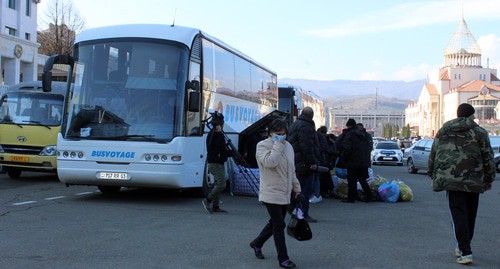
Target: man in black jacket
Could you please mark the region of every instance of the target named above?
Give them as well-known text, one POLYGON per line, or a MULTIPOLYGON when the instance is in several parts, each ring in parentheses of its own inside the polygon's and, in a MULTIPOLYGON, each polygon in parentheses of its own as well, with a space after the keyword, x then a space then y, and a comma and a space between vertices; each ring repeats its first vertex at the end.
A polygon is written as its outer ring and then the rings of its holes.
POLYGON ((313 190, 313 179, 319 164, 319 154, 318 137, 317 139, 315 124, 313 120, 314 112, 311 107, 305 107, 296 121, 292 123, 288 131, 287 139, 293 147, 295 154, 295 165, 297 177, 301 186, 301 193, 305 198, 302 203, 304 218, 309 222, 317 222, 317 220, 309 216, 309 198, 312 194, 313 190))
POLYGON ((213 120, 212 125, 212 129, 207 136, 206 145, 207 143, 207 157, 208 169, 215 179, 214 186, 210 193, 208 194, 206 199, 202 201, 204 207, 209 213, 218 212, 227 212, 219 207, 220 195, 226 187, 224 164, 227 160, 229 155, 224 135, 222 132, 222 128, 224 123, 222 114, 218 116, 218 118, 213 120))
POLYGON ((373 144, 368 135, 363 129, 356 125, 355 121, 353 119, 349 119, 348 124, 351 120, 352 127, 346 133, 342 145, 343 149, 341 158, 343 159, 347 169, 348 191, 348 198, 341 201, 343 202, 354 203, 357 198, 357 181, 359 181, 365 195, 365 202, 369 202, 372 196, 371 191, 366 179, 368 178, 368 169, 371 164, 370 156, 373 148, 373 144))

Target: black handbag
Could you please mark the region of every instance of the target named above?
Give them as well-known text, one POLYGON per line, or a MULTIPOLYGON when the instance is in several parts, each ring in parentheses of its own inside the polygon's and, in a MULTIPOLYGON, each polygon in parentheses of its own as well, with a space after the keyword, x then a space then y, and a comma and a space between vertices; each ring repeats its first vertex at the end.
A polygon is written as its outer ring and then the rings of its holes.
POLYGON ((288 223, 287 228, 287 234, 292 237, 298 240, 299 241, 304 241, 312 239, 312 232, 308 223, 304 218, 303 218, 301 202, 297 203, 296 208, 293 210, 291 218, 288 223))

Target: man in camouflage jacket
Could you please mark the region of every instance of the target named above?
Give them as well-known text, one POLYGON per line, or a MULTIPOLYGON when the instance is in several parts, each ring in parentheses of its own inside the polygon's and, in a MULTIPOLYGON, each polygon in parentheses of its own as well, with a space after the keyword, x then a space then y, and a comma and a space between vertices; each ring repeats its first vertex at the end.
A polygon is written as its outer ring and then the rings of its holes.
POLYGON ((432 179, 432 186, 434 191, 447 191, 448 200, 453 222, 455 237, 458 242, 456 248, 457 262, 463 264, 472 264, 472 253, 470 245, 473 236, 479 198, 479 194, 491 188, 492 183, 496 175, 493 154, 487 131, 474 122, 474 109, 471 105, 464 103, 459 106, 457 112, 457 118, 446 122, 438 132, 433 143, 428 163, 428 172, 432 179))

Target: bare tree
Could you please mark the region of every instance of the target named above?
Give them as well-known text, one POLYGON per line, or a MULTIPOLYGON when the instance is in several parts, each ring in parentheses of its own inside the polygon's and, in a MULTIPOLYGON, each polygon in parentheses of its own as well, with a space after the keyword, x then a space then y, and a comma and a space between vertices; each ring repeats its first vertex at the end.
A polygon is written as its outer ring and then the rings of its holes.
POLYGON ((44 28, 45 30, 38 31, 37 36, 38 34, 37 40, 41 45, 39 48, 39 53, 47 55, 62 54, 72 54, 72 46, 76 36, 85 26, 85 20, 80 15, 78 11, 74 6, 72 0, 51 0, 45 13, 40 19, 39 26, 44 28))

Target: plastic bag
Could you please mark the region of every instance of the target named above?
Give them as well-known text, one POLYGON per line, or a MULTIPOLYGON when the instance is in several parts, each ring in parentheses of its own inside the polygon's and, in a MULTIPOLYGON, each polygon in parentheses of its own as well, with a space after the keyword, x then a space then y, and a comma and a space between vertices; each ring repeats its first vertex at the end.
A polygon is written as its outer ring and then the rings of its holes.
POLYGON ((337 176, 344 179, 347 178, 347 168, 335 168, 335 172, 337 176))
POLYGON ((372 190, 378 191, 378 188, 384 183, 388 183, 388 180, 383 177, 379 176, 374 177, 376 178, 371 178, 368 182, 369 185, 372 190))
POLYGON ((399 202, 400 201, 412 201, 413 199, 413 194, 411 188, 406 184, 402 181, 398 179, 399 180, 394 181, 398 186, 400 190, 399 202))
POLYGON ((335 198, 342 199, 347 199, 348 191, 348 184, 346 179, 342 179, 338 177, 335 177, 339 180, 337 184, 334 183, 334 194, 335 198))
POLYGON ((397 184, 393 181, 389 183, 384 183, 378 188, 378 192, 380 199, 384 202, 388 202, 393 203, 398 201, 400 194, 400 190, 397 184))
POLYGON ((337 176, 341 178, 346 179, 347 177, 347 168, 343 167, 342 168, 339 164, 339 159, 341 158, 338 158, 336 162, 335 172, 336 176, 337 176))

